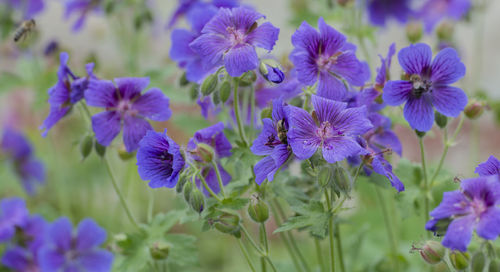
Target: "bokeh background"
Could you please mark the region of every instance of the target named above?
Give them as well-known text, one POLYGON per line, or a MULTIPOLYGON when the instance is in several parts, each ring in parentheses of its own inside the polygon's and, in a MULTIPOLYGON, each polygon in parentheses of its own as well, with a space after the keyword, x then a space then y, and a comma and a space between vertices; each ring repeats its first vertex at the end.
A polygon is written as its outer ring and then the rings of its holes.
MULTIPOLYGON (((0 163, 0 198, 17 195, 25 197, 32 211, 53 219, 65 214, 75 222, 90 216, 108 230, 109 237, 131 229, 108 180, 104 167, 95 153, 83 161, 78 146, 86 126, 77 112, 66 118, 50 131, 48 138, 41 138, 38 128, 48 114, 47 89, 55 83, 58 60, 58 56, 44 56, 43 51, 49 42, 56 40, 62 50, 70 53, 70 67, 82 75, 84 71, 84 63, 96 61, 98 74, 105 78, 136 76, 149 76, 152 81, 150 86, 159 87, 170 97, 173 116, 169 121, 153 124, 158 131, 167 128, 171 137, 180 144, 185 144, 194 132, 210 123, 201 117, 198 106, 189 99, 188 90, 179 86, 178 81, 183 72, 169 59, 170 31, 164 27, 178 2, 173 0, 147 1, 155 19, 151 26, 136 32, 128 26, 134 11, 123 10, 110 16, 92 13, 88 18, 83 30, 77 33, 71 32, 71 22, 63 20, 63 1, 47 0, 44 12, 35 18, 37 23, 37 41, 22 50, 10 38, 0 43, 0 124, 14 120, 17 127, 26 133, 35 146, 35 153, 47 166, 47 182, 35 196, 28 198, 7 164, 0 163)), ((492 155, 500 156, 500 130, 498 126, 497 102, 500 98, 500 30, 500 1, 479 1, 480 5, 487 3, 487 9, 474 9, 465 21, 456 24, 453 29, 453 42, 467 68, 467 76, 459 83, 470 97, 487 97, 491 108, 476 123, 466 120, 462 131, 450 151, 445 166, 450 176, 462 178, 471 176, 476 165, 492 155)), ((358 187, 359 195, 347 204, 352 211, 346 215, 349 220, 344 229, 347 266, 359 271, 366 271, 366 266, 375 271, 386 271, 383 255, 388 248, 379 209, 371 185, 361 182, 358 187), (357 259, 364 259, 358 266, 357 259)), ((280 30, 279 40, 273 52, 278 57, 286 58, 292 48, 290 37, 303 19, 314 25, 318 16, 322 16, 333 26, 341 30, 345 27, 334 11, 326 9, 323 0, 250 0, 242 2, 254 7, 280 30)), ((169 189, 152 190, 138 176, 134 159, 122 160, 117 153, 122 147, 118 140, 107 150, 114 171, 137 218, 146 221, 148 207, 152 205, 154 212, 162 212, 185 206, 184 202, 169 189)), ((201 233, 200 223, 190 223, 174 227, 173 232, 191 233, 197 236, 201 271, 245 271, 247 267, 233 238, 215 232, 201 233)), ((390 211, 399 215, 393 223, 401 239, 399 249, 409 266, 408 271, 421 271, 421 261, 418 255, 409 253, 413 242, 424 237, 420 221, 411 216, 406 216, 408 202, 390 202, 390 211)), ((385 55, 389 45, 394 41, 398 49, 408 45, 405 26, 392 22, 384 29, 376 29, 367 44, 369 58, 359 52, 358 56, 373 65, 372 72, 378 63, 378 54, 385 55)), ((395 130, 403 144, 403 156, 411 162, 420 162, 417 140, 412 131, 402 122, 396 122, 395 130)), ((441 132, 435 129, 426 140, 429 161, 436 162, 442 150, 441 132)), ((281 268, 289 266, 288 256, 276 234, 270 237, 273 242, 273 257, 281 268)), ((315 260, 314 245, 302 232, 299 236, 299 244, 307 259, 315 260)), ((424 34, 423 41, 437 47, 436 34, 424 34)), ((392 76, 397 77, 401 71, 398 65, 392 65, 392 76)), ((276 228, 275 222, 268 222, 270 231, 276 228)), ((387 191, 385 195, 393 197, 394 193, 387 191)), ((450 124, 451 130, 456 124, 456 120, 450 124)), ((187 25, 182 21, 180 27, 187 25)))

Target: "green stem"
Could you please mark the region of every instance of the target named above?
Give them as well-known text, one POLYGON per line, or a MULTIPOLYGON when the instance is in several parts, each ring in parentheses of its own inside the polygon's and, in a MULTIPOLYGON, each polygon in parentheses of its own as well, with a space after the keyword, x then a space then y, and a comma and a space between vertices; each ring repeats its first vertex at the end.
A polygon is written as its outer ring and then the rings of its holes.
POLYGON ((341 239, 339 224, 336 225, 335 238, 337 241, 336 246, 337 244, 337 249, 339 260, 340 267, 342 272, 345 272, 345 266, 344 262, 342 246, 341 239))
POLYGON ((234 78, 234 83, 235 85, 233 95, 233 102, 234 112, 236 119, 238 127, 238 131, 241 139, 243 143, 246 146, 248 146, 248 143, 246 139, 245 133, 242 122, 241 117, 239 103, 238 88, 239 84, 239 80, 238 78, 234 78))
POLYGON ((266 254, 266 253, 262 251, 262 250, 253 239, 247 230, 242 223, 241 225, 240 223, 240 227, 244 234, 245 234, 246 238, 254 248, 260 255, 265 256, 266 254))
POLYGON ((215 170, 218 181, 219 187, 220 187, 220 191, 224 199, 226 198, 224 190, 224 185, 221 176, 220 171, 218 167, 218 164, 213 160, 212 159, 212 164, 215 170))
MULTIPOLYGON (((205 179, 198 168, 193 164, 188 162, 188 163, 194 170, 200 179, 202 183, 205 188, 210 194, 215 199, 219 202, 223 202, 222 201, 208 185, 205 179)), ((222 187, 221 188, 222 190, 222 187)))
POLYGON ((263 257, 260 257, 261 267, 261 271, 263 272, 267 272, 266 261, 267 260, 263 257))
POLYGON ((148 223, 152 221, 153 216, 154 202, 154 193, 150 188, 149 193, 149 199, 147 215, 147 221, 148 223))
POLYGON ((453 266, 450 259, 450 251, 447 249, 446 248, 444 259, 443 257, 444 262, 449 270, 451 272, 456 272, 456 270, 453 266))
POLYGON ((265 259, 267 260, 271 267, 274 272, 277 272, 277 270, 274 264, 268 255, 267 257, 266 255, 265 259))
POLYGON ((320 240, 317 238, 314 239, 315 242, 316 254, 318 258, 318 260, 320 267, 320 271, 322 272, 326 272, 326 269, 324 263, 323 256, 320 243, 320 240))
POLYGON ((103 156, 102 159, 103 160, 109 175, 112 182, 113 187, 116 193, 120 200, 121 204, 127 215, 127 216, 131 222, 134 226, 134 227, 139 228, 138 224, 132 215, 132 214, 122 194, 115 178, 112 172, 109 162, 106 157, 107 156, 103 156))
MULTIPOLYGON (((306 271, 311 271, 311 270, 299 248, 296 241, 294 236, 290 233, 292 232, 287 232, 288 237, 291 243, 292 247, 295 251, 301 262, 306 271)), ((276 200, 275 199, 275 204, 283 220, 287 219, 286 218, 284 211, 280 203, 276 200)))
MULTIPOLYGON (((332 217, 329 221, 328 229, 329 233, 330 253, 330 268, 332 272, 336 271, 335 270, 335 260, 334 241, 334 236, 333 215, 332 217)), ((329 194, 328 195, 328 190, 324 190, 328 212, 332 212, 332 205, 329 194)))
MULTIPOLYGON (((265 249, 266 254, 269 254, 269 251, 267 237, 266 228, 264 223, 261 223, 260 225, 259 234, 261 242, 261 246, 265 249)), ((265 263, 266 261, 264 257, 261 257, 261 261, 262 271, 265 272, 267 271, 266 263, 265 263)))
MULTIPOLYGON (((297 271, 302 272, 303 270, 298 261, 294 251, 292 248, 288 239, 284 232, 280 232, 279 234, 281 239, 282 239, 288 252, 297 271)), ((270 205, 272 213, 277 225, 280 226, 282 223, 280 217, 280 216, 277 211, 275 204, 271 202, 270 205)))
POLYGON ((250 87, 250 109, 251 107, 250 114, 250 126, 251 130, 250 139, 253 139, 254 134, 254 130, 255 114, 255 88, 252 84, 250 87))
POLYGON ((377 197, 381 207, 385 226, 385 228, 387 232, 387 236, 391 247, 392 255, 394 263, 394 271, 399 271, 398 265, 397 255, 398 255, 396 239, 394 235, 394 232, 392 228, 392 224, 390 222, 390 215, 387 208, 381 189, 376 185, 374 185, 377 197))
MULTIPOLYGON (((424 215, 425 221, 426 223, 429 219, 429 196, 428 198, 429 191, 427 174, 425 158, 425 151, 423 141, 423 137, 419 137, 419 142, 421 157, 422 170, 424 178, 423 191, 424 189, 424 215)), ((430 232, 427 232, 427 235, 430 236, 430 232)))
POLYGON ((250 268, 252 272, 256 272, 255 268, 252 263, 247 250, 243 243, 242 243, 241 239, 237 239, 239 246, 250 268))
POLYGON ((430 188, 432 188, 435 181, 437 177, 440 172, 447 154, 449 148, 454 142, 463 125, 465 118, 466 117, 462 116, 457 127, 454 132, 451 139, 448 142, 448 133, 446 129, 444 129, 444 140, 443 138, 444 143, 444 147, 442 155, 439 162, 438 166, 430 180, 430 188))

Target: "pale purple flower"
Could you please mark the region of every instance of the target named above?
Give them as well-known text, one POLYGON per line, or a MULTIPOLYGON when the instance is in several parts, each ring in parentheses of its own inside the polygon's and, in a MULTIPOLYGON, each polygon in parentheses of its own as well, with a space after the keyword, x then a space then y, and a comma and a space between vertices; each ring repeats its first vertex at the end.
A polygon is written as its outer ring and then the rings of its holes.
POLYGON ((369 0, 368 3, 369 18, 371 23, 378 26, 386 26, 386 21, 390 18, 394 18, 400 23, 405 23, 408 19, 408 18, 412 13, 409 6, 409 0, 369 0))
POLYGON ((115 78, 116 86, 110 80, 98 80, 94 79, 90 80, 88 89, 85 93, 85 99, 90 106, 106 108, 106 111, 97 114, 92 117, 92 127, 98 142, 104 146, 108 146, 112 141, 120 132, 123 125, 123 140, 127 152, 131 152, 137 149, 140 141, 147 131, 153 129, 146 118, 155 121, 167 121, 171 115, 171 111, 169 108, 169 99, 157 88, 153 88, 147 91, 143 94, 141 93, 149 84, 149 78, 115 78))
POLYGON ((423 20, 425 27, 426 32, 431 32, 436 24, 438 24, 442 19, 449 18, 455 20, 460 20, 468 12, 471 7, 471 0, 428 0, 421 8, 416 15, 423 20))
POLYGON ((200 55, 205 66, 209 69, 224 65, 228 74, 232 77, 238 77, 248 71, 256 69, 259 64, 259 60, 256 50, 256 46, 271 51, 277 41, 280 30, 268 22, 259 25, 256 21, 265 16, 255 11, 242 7, 230 9, 221 8, 218 12, 205 26, 202 31, 202 35, 193 41, 190 45, 193 50, 200 55))
POLYGON ((480 164, 476 167, 475 172, 476 173, 480 176, 499 175, 500 175, 500 162, 496 157, 492 156, 490 156, 487 161, 484 162, 480 164))
POLYGON ((404 109, 404 116, 412 128, 424 132, 430 130, 434 122, 434 108, 443 115, 451 117, 457 117, 467 104, 467 97, 463 90, 449 85, 464 77, 466 69, 455 50, 451 48, 441 50, 432 61, 432 52, 429 45, 420 43, 401 49, 398 54, 399 62, 406 74, 405 80, 392 80, 387 82, 384 88, 383 99, 386 104, 393 106, 397 106, 406 102, 404 109))
POLYGON ((23 19, 27 20, 32 19, 39 13, 44 10, 45 5, 43 0, 5 0, 5 3, 11 7, 13 9, 20 11, 22 15, 23 19))
POLYGON ((102 0, 65 0, 65 11, 64 16, 67 21, 73 14, 77 14, 77 19, 74 23, 72 29, 75 32, 79 31, 82 28, 87 16, 89 12, 99 12, 101 9, 102 0))

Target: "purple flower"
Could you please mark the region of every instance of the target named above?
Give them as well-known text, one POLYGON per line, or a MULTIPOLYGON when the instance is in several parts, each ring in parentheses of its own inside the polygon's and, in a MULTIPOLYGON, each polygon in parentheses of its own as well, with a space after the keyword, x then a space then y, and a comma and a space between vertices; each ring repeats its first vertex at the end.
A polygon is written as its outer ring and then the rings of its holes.
POLYGON ((411 11, 409 7, 409 0, 370 0, 368 3, 369 18, 372 24, 379 26, 385 26, 388 18, 393 17, 400 23, 405 23, 410 15, 411 15, 411 11))
POLYGON ((426 32, 431 32, 436 24, 442 20, 446 18, 450 18, 456 20, 461 19, 469 10, 471 6, 471 0, 428 0, 417 13, 417 16, 423 20, 424 22, 426 32))
MULTIPOLYGON (((216 173, 211 164, 203 159, 203 155, 200 155, 200 152, 205 152, 198 147, 199 142, 208 145, 213 148, 215 157, 211 160, 215 160, 219 168, 222 180, 224 185, 228 184, 232 178, 219 163, 220 158, 228 157, 231 156, 231 144, 223 132, 224 126, 222 122, 200 130, 195 133, 193 138, 190 139, 187 146, 187 152, 190 156, 188 158, 201 166, 201 173, 210 188, 217 194, 220 190, 216 173)), ((198 187, 201 187, 201 182, 197 177, 196 182, 198 187)), ((205 194, 209 197, 209 193, 203 188, 205 194)))
POLYGON ((303 22, 299 28, 292 36, 292 42, 295 47, 290 56, 290 58, 296 68, 299 81, 306 85, 313 86, 318 80, 318 95, 329 99, 338 100, 343 100, 347 93, 347 89, 342 80, 344 80, 348 83, 357 86, 362 86, 370 76, 369 68, 367 64, 358 60, 355 53, 356 48, 353 44, 346 42, 346 37, 342 34, 327 24, 321 17, 318 21, 319 32, 306 22, 303 22))
POLYGON ((6 0, 5 2, 12 8, 20 11, 23 15, 22 17, 26 20, 31 19, 37 14, 41 12, 44 8, 44 1, 42 0, 6 0))
POLYGON ((15 235, 16 227, 23 225, 29 216, 29 212, 26 207, 24 200, 20 198, 6 198, 1 200, 0 205, 0 243, 7 242, 15 235))
POLYGON ((325 160, 330 163, 334 163, 342 160, 350 156, 365 155, 369 153, 358 143, 357 138, 367 132, 372 126, 366 116, 367 114, 366 107, 352 108, 346 108, 348 104, 312 95, 312 102, 314 111, 312 116, 303 109, 289 105, 289 111, 288 115, 290 128, 288 132, 289 143, 294 154, 301 160, 310 158, 316 152, 318 148, 322 148, 322 153, 325 160))
POLYGON ((184 159, 180 151, 179 145, 176 143, 166 134, 166 130, 162 133, 149 130, 139 143, 139 148, 137 154, 137 162, 139 175, 144 180, 150 180, 149 186, 152 188, 166 187, 173 188, 177 183, 179 175, 183 168, 185 163, 184 159))
POLYGON ((292 153, 288 143, 287 132, 289 128, 288 119, 283 101, 280 99, 273 100, 272 119, 267 118, 263 119, 263 128, 261 133, 254 141, 251 150, 254 154, 266 157, 259 161, 254 167, 254 172, 256 176, 255 182, 260 185, 266 178, 270 181, 272 181, 276 172, 285 163, 292 153))
POLYGON ((19 177, 26 192, 30 195, 34 194, 37 185, 43 184, 45 177, 45 170, 42 162, 34 157, 31 145, 24 135, 14 129, 7 127, 4 130, 1 141, 1 150, 8 155, 8 159, 12 164, 15 172, 19 177))
POLYGON ((259 77, 255 86, 255 92, 256 106, 262 109, 269 106, 269 102, 279 98, 285 102, 292 99, 302 93, 301 89, 303 86, 297 79, 295 76, 295 72, 294 71, 286 75, 283 82, 278 85, 270 85, 265 83, 267 82, 259 77))
MULTIPOLYGON (((174 12, 169 21, 167 25, 167 29, 173 27, 179 18, 184 15, 190 16, 191 12, 195 9, 208 6, 209 4, 201 2, 200 0, 179 0, 178 8, 174 12)), ((212 5, 218 8, 224 7, 225 8, 233 8, 239 6, 239 0, 213 0, 212 5)))
POLYGON ((218 12, 205 26, 202 31, 202 35, 193 41, 190 45, 193 50, 201 56, 204 64, 208 69, 224 65, 229 75, 233 77, 238 77, 248 71, 256 69, 260 65, 255 46, 271 51, 279 35, 279 29, 268 22, 258 25, 257 20, 264 17, 262 14, 247 8, 240 7, 231 9, 221 8, 218 12))
POLYGON ((264 76, 266 80, 276 84, 282 83, 285 78, 285 74, 281 71, 279 67, 274 67, 267 64, 265 64, 266 70, 264 74, 263 72, 263 78, 264 76))
POLYGON ((74 13, 78 15, 78 18, 73 25, 72 30, 75 32, 80 31, 85 21, 87 14, 92 11, 96 12, 101 10, 101 0, 65 0, 65 11, 64 16, 66 20, 74 13))
POLYGON ((475 174, 476 173, 480 176, 499 175, 500 173, 500 161, 496 158, 494 156, 490 156, 487 161, 483 162, 484 163, 479 164, 475 170, 475 174))
POLYGON ((442 203, 429 214, 433 217, 426 225, 426 229, 434 232, 439 231, 440 221, 450 224, 446 228, 446 233, 442 242, 444 246, 454 250, 466 251, 471 239, 474 228, 479 237, 489 240, 493 240, 497 238, 500 233, 500 209, 498 206, 500 203, 500 182, 497 175, 462 180, 461 185, 461 190, 444 193, 442 203))
POLYGON ((113 254, 106 250, 100 248, 100 245, 104 243, 106 239, 106 231, 97 225, 93 220, 88 218, 81 221, 77 228, 77 232, 73 233, 71 221, 68 218, 62 217, 52 223, 48 228, 46 234, 46 241, 39 250, 38 257, 39 264, 42 272, 49 271, 89 271, 102 272, 111 271, 113 259, 113 254))
POLYGON ((465 75, 465 67, 454 49, 448 48, 440 51, 431 63, 432 55, 431 48, 426 44, 420 43, 401 49, 398 55, 399 62, 406 74, 406 80, 401 80, 389 81, 385 84, 383 96, 383 100, 389 105, 396 106, 406 102, 404 109, 404 116, 412 128, 424 132, 430 130, 434 121, 434 106, 437 111, 446 116, 457 117, 467 104, 467 97, 463 90, 449 85, 457 81, 465 75))
POLYGON ((86 65, 87 75, 88 76, 80 78, 74 75, 67 65, 69 55, 65 52, 61 52, 60 57, 60 64, 58 72, 58 80, 56 84, 48 90, 49 97, 48 101, 51 106, 49 116, 44 121, 44 122, 40 128, 44 130, 41 136, 45 137, 50 129, 61 119, 68 113, 72 106, 81 100, 84 96, 84 94, 88 87, 89 79, 94 79, 96 78, 93 73, 94 64, 90 63, 86 65))
POLYGON ((116 78, 116 87, 111 80, 98 80, 94 79, 90 80, 89 87, 85 94, 85 99, 90 106, 101 107, 107 110, 92 117, 92 125, 97 141, 104 146, 108 146, 112 141, 120 132, 123 124, 123 139, 127 152, 131 152, 137 149, 140 141, 147 131, 153 129, 146 118, 156 121, 166 121, 171 115, 171 111, 169 108, 169 99, 157 88, 153 88, 141 95, 141 91, 149 84, 149 78, 116 78))

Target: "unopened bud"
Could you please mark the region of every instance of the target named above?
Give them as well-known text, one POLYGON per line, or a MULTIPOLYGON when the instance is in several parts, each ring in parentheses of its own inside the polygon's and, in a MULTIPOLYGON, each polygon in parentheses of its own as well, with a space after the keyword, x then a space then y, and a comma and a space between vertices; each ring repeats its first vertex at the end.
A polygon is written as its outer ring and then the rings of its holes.
POLYGON ((272 118, 272 109, 268 107, 264 108, 261 112, 261 116, 260 114, 261 119, 270 118, 272 118))
POLYGON ((204 207, 204 197, 202 192, 196 188, 194 188, 190 195, 189 203, 192 209, 197 212, 200 213, 203 211, 204 207))
POLYGON ((443 21, 437 28, 436 32, 439 40, 442 41, 451 41, 453 36, 454 28, 454 26, 452 22, 448 21, 443 21))
POLYGON ((223 233, 234 234, 239 233, 240 229, 239 222, 240 224, 240 219, 238 215, 233 213, 225 212, 223 215, 219 216, 219 218, 215 221, 214 226, 216 229, 223 233))
POLYGON ((198 98, 199 94, 199 85, 197 84, 193 84, 190 89, 190 96, 191 100, 196 100, 198 98))
POLYGON ((193 186, 192 182, 186 182, 183 188, 183 193, 185 201, 189 203, 191 195, 191 193, 193 190, 193 186))
POLYGON ((422 24, 419 22, 411 22, 407 24, 406 29, 406 33, 407 37, 411 44, 412 43, 417 43, 422 37, 423 32, 422 28, 422 24))
POLYGON ((149 249, 151 257, 155 260, 164 260, 168 258, 169 253, 170 249, 170 245, 163 241, 159 241, 152 244, 149 249))
POLYGON ((240 77, 239 81, 239 85, 242 86, 247 86, 251 85, 256 81, 257 77, 255 71, 252 70, 245 73, 240 77))
POLYGON ((469 264, 470 255, 466 252, 457 251, 453 251, 450 255, 450 259, 452 264, 455 269, 462 270, 467 268, 469 264))
POLYGON ((266 222, 269 217, 269 209, 266 203, 259 199, 257 200, 252 200, 252 202, 248 207, 248 213, 251 219, 258 223, 261 223, 266 222))
POLYGON ((211 162, 213 159, 215 155, 213 148, 211 146, 204 143, 198 143, 195 151, 194 152, 205 162, 211 162))
POLYGON ((182 174, 180 175, 178 181, 176 185, 176 192, 180 194, 183 190, 184 187, 188 180, 184 173, 180 173, 182 174))
POLYGON ((219 91, 217 90, 213 92, 212 95, 212 100, 215 105, 217 105, 221 102, 220 95, 219 91))
POLYGON ((93 145, 93 140, 92 136, 88 135, 87 135, 81 140, 80 145, 80 152, 82 156, 82 159, 84 159, 88 157, 92 151, 93 145))
POLYGON ((500 271, 500 266, 497 260, 491 260, 487 271, 490 272, 496 272, 500 271))
POLYGON ((470 119, 476 119, 480 117, 483 114, 485 106, 483 102, 478 102, 480 101, 473 100, 465 107, 464 112, 466 116, 470 119))
POLYGON ((483 252, 479 251, 480 252, 475 253, 472 258, 471 261, 471 272, 482 272, 485 266, 486 260, 485 254, 483 252))
POLYGON ((134 152, 127 152, 124 146, 123 146, 117 150, 117 152, 119 156, 122 161, 126 161, 136 156, 134 152))
POLYGON ((347 193, 350 191, 351 187, 351 183, 349 178, 345 176, 344 169, 341 167, 335 167, 333 175, 338 178, 333 180, 336 188, 341 192, 347 193))
POLYGON ((121 233, 114 235, 113 238, 117 245, 121 248, 126 248, 130 246, 132 241, 130 239, 127 235, 128 234, 122 233, 121 233))
POLYGON ((104 157, 104 156, 106 152, 106 147, 98 143, 97 140, 94 142, 94 146, 95 150, 99 157, 104 157))
POLYGON ((436 111, 435 114, 435 121, 438 126, 443 129, 447 126, 447 122, 448 120, 447 116, 444 115, 436 111))
POLYGON ((321 168, 317 177, 318 179, 318 183, 321 187, 325 187, 329 185, 327 184, 330 184, 332 178, 333 172, 329 165, 326 165, 321 168))
POLYGON ((203 96, 207 96, 211 94, 216 88, 218 83, 218 79, 216 74, 214 74, 207 76, 207 77, 203 82, 201 86, 201 92, 203 96))
POLYGON ((284 81, 285 76, 284 74, 279 67, 279 65, 276 61, 270 60, 265 60, 260 63, 259 67, 259 71, 262 76, 267 80, 270 82, 278 84, 284 81))
POLYGON ((186 86, 190 83, 187 79, 186 74, 186 72, 184 72, 179 80, 179 85, 182 86, 186 86))
POLYGON ((445 248, 439 242, 430 240, 425 243, 422 249, 418 250, 422 258, 428 263, 432 265, 439 263, 442 261, 445 255, 445 248))
POLYGON ((231 93, 231 83, 227 80, 225 80, 221 85, 219 92, 220 92, 220 99, 222 103, 224 103, 228 100, 231 93))

